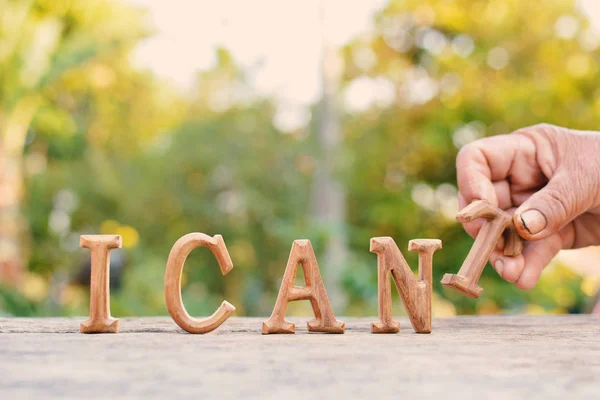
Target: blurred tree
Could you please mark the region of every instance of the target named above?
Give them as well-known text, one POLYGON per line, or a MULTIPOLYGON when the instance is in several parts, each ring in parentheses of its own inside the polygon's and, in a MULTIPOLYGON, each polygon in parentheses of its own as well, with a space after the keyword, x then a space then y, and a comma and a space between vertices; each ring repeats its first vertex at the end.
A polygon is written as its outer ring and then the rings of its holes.
MULTIPOLYGON (((80 233, 115 233, 123 235, 125 249, 113 255, 116 283, 111 299, 114 316, 164 314, 163 275, 168 252, 177 238, 192 231, 223 234, 236 268, 222 278, 209 251, 192 252, 184 270, 183 296, 188 311, 194 315, 210 314, 224 297, 235 304, 240 315, 266 315, 271 311, 293 239, 311 238, 325 276, 329 267, 322 257, 332 229, 311 222, 311 191, 320 157, 318 138, 318 105, 312 126, 289 133, 280 132, 273 124, 275 105, 271 99, 258 97, 227 50, 218 48, 215 67, 200 74, 190 96, 184 99, 151 74, 130 66, 131 50, 147 32, 141 11, 108 1, 39 1, 22 3, 3 1, 0 40, 0 148, 13 157, 2 168, 1 233, 6 239, 0 252, 18 263, 16 248, 17 230, 10 231, 21 196, 22 175, 25 179, 24 209, 33 243, 23 290, 0 290, 0 310, 16 314, 83 314, 89 309, 85 270, 89 254, 77 247, 80 233), (58 34, 36 33, 48 18, 58 34), (31 82, 25 79, 31 68, 41 75, 31 82)), ((329 159, 330 177, 345 184, 349 255, 343 285, 351 302, 336 314, 373 315, 377 309, 376 257, 367 252, 371 236, 392 235, 402 249, 414 237, 441 237, 445 249, 436 253, 434 275, 457 270, 473 242, 455 221, 456 195, 454 161, 458 149, 471 140, 543 121, 584 129, 593 127, 600 109, 595 82, 598 77, 598 38, 568 0, 555 2, 393 0, 376 16, 375 30, 340 49, 345 65, 341 92, 329 94, 327 104, 344 103, 338 157, 329 159)), ((436 315, 463 313, 578 311, 597 281, 582 280, 557 264, 536 289, 526 294, 501 281, 489 267, 482 278, 483 296, 477 303, 437 287, 433 302, 436 315)), ((308 304, 294 303, 289 313, 309 311, 308 304)), ((407 254, 407 259, 416 266, 417 256, 407 254)))
POLYGON ((71 135, 77 130, 75 109, 87 105, 74 103, 72 95, 61 90, 67 75, 74 80, 84 81, 87 88, 90 80, 97 84, 103 81, 114 79, 112 70, 98 66, 94 70, 90 64, 95 58, 113 56, 128 49, 146 34, 139 11, 120 4, 102 0, 86 1, 21 1, 1 0, 0 5, 2 12, 0 19, 0 197, 0 280, 15 284, 22 274, 26 259, 23 249, 25 224, 22 220, 20 206, 23 196, 23 161, 24 149, 33 120, 37 123, 36 134, 71 135))
POLYGON ((312 201, 310 217, 319 225, 327 228, 327 232, 322 263, 327 266, 324 277, 328 283, 328 296, 333 308, 346 307, 348 302, 346 293, 343 289, 344 269, 348 258, 346 219, 346 204, 345 189, 335 171, 335 165, 343 150, 340 146, 343 140, 340 119, 340 113, 337 95, 339 91, 340 69, 331 61, 338 58, 336 49, 325 43, 327 38, 323 37, 323 47, 321 51, 321 99, 315 107, 315 144, 316 166, 311 191, 312 201))
MULTIPOLYGON (((508 133, 515 129, 541 122, 553 123, 579 129, 598 129, 598 87, 600 54, 596 51, 600 40, 570 0, 533 2, 495 0, 475 1, 393 0, 377 15, 375 31, 355 39, 343 49, 346 79, 343 96, 346 107, 345 137, 349 160, 341 168, 347 178, 353 247, 365 249, 369 236, 392 235, 402 248, 411 237, 441 237, 445 250, 436 255, 435 274, 441 278, 444 272, 458 270, 472 242, 453 220, 457 208, 454 161, 458 149, 470 141, 488 135, 508 133)), ((485 270, 481 286, 485 288, 482 299, 477 303, 445 290, 441 293, 451 299, 459 312, 474 312, 476 304, 493 304, 496 309, 517 309, 525 304, 539 300, 545 283, 530 293, 515 290, 510 284, 500 282, 492 268, 485 270)), ((348 279, 357 299, 372 291, 376 281, 376 273, 366 274, 357 267, 348 279)), ((550 306, 568 310, 581 305, 582 295, 574 291, 571 302, 550 306)))
MULTIPOLYGON (((29 180, 28 212, 36 245, 31 261, 32 271, 68 280, 76 273, 81 259, 89 256, 78 249, 78 235, 84 232, 121 233, 128 258, 119 291, 114 290, 110 297, 115 315, 165 313, 162 283, 166 259, 173 243, 184 234, 195 231, 223 235, 236 267, 226 278, 221 277, 218 268, 194 267, 200 260, 202 265, 214 265, 210 252, 197 251, 190 255, 184 273, 184 300, 190 313, 198 315, 212 312, 223 296, 235 303, 240 313, 268 314, 293 239, 307 232, 308 189, 314 161, 310 154, 311 145, 303 132, 283 134, 273 127, 274 105, 268 100, 255 97, 245 82, 245 77, 227 51, 219 49, 216 67, 199 75, 197 86, 186 108, 176 101, 164 102, 159 100, 171 98, 158 88, 147 87, 150 77, 131 71, 104 89, 106 93, 80 98, 86 91, 66 86, 63 93, 73 96, 78 104, 87 104, 86 113, 80 113, 78 126, 87 133, 83 142, 58 137, 42 140, 37 136, 29 146, 31 154, 40 146, 57 161, 29 180), (173 127, 174 131, 143 138, 161 127, 173 127), (100 142, 96 141, 95 128, 107 136, 100 142)), ((68 313, 86 313, 88 297, 79 288, 69 287, 51 300, 68 313)))

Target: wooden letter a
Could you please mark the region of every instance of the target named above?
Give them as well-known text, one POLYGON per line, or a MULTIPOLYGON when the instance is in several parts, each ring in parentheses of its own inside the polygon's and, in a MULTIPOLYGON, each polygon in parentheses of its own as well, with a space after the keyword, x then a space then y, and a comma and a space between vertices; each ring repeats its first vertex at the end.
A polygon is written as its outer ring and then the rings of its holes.
POLYGON ((337 320, 331 308, 322 280, 314 252, 309 240, 296 240, 293 244, 274 309, 270 318, 262 324, 262 334, 283 333, 295 333, 295 325, 284 320, 286 310, 288 302, 300 300, 310 300, 316 318, 307 323, 308 331, 313 332, 344 333, 345 323, 337 320), (305 282, 305 287, 293 286, 299 263, 303 267, 305 282))
POLYGON ((409 251, 415 251, 419 253, 419 275, 417 279, 394 241, 391 237, 376 237, 371 239, 370 252, 377 254, 378 266, 379 321, 372 324, 371 333, 397 333, 399 329, 399 323, 392 320, 392 308, 390 274, 393 279, 400 294, 413 327, 417 333, 431 333, 432 262, 433 253, 442 247, 441 241, 436 239, 417 239, 409 241, 409 251))

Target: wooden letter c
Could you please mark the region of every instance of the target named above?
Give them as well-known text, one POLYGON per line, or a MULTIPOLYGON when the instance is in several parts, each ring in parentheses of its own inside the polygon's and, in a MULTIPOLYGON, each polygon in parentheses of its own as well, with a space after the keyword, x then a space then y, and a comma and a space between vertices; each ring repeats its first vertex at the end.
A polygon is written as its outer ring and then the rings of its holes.
POLYGON ((233 267, 233 265, 225 244, 221 235, 216 235, 212 237, 202 233, 190 233, 177 240, 172 249, 168 258, 165 276, 165 298, 167 308, 172 318, 181 328, 190 333, 199 334, 207 333, 219 327, 235 311, 235 307, 225 300, 211 317, 203 319, 197 319, 190 316, 184 307, 181 292, 181 279, 183 267, 187 256, 197 247, 208 247, 216 258, 223 275, 227 274, 233 267))

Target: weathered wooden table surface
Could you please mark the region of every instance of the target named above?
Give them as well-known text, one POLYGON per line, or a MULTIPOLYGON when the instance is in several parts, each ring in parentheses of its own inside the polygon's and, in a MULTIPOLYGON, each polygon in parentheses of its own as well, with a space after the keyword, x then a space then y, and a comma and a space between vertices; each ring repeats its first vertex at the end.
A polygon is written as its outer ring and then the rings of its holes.
POLYGON ((414 398, 418 396, 469 399, 501 399, 600 398, 600 317, 580 316, 506 316, 435 319, 431 335, 414 334, 407 319, 401 319, 401 333, 393 335, 374 335, 369 333, 369 319, 346 318, 346 335, 307 334, 304 319, 290 319, 297 323, 297 334, 261 336, 261 318, 231 318, 215 332, 204 335, 193 335, 182 332, 170 318, 122 318, 120 334, 86 335, 78 333, 79 322, 85 319, 0 319, 0 399, 90 398, 277 398, 281 399, 360 398, 414 398))

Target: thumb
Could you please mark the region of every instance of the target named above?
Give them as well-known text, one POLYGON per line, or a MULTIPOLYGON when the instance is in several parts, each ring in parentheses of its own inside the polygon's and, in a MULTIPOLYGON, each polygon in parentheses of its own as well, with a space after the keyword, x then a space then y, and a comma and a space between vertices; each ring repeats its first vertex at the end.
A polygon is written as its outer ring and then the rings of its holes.
POLYGON ((546 238, 560 230, 578 216, 586 211, 586 203, 581 195, 576 189, 572 181, 565 178, 555 177, 551 179, 547 185, 527 199, 516 211, 513 217, 513 221, 520 236, 527 240, 538 240, 546 238))

